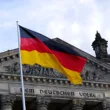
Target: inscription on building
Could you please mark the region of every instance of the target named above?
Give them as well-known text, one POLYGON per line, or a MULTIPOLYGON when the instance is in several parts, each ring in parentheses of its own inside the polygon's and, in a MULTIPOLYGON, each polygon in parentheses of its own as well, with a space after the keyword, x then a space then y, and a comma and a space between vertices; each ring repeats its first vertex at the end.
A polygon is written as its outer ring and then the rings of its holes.
POLYGON ((82 97, 91 97, 96 98, 96 95, 93 93, 83 93, 79 92, 79 95, 82 97))
MULTIPOLYGON (((34 89, 25 88, 24 91, 26 94, 34 94, 35 93, 34 89)), ((20 94, 22 92, 22 88, 20 88, 20 94)))
POLYGON ((70 91, 57 90, 46 90, 40 89, 40 94, 47 95, 62 96, 74 96, 74 92, 70 91))
MULTIPOLYGON (((103 98, 103 93, 89 92, 91 91, 86 92, 88 91, 79 91, 81 90, 77 91, 65 89, 62 89, 58 88, 60 89, 56 88, 58 89, 48 88, 42 88, 40 87, 36 88, 38 87, 34 88, 28 87, 24 89, 25 93, 26 94, 35 95, 50 96, 56 97, 54 96, 63 97, 68 97, 73 98, 71 97, 84 98, 103 98)), ((11 93, 20 94, 21 94, 22 90, 20 87, 11 87, 10 90, 11 93)))

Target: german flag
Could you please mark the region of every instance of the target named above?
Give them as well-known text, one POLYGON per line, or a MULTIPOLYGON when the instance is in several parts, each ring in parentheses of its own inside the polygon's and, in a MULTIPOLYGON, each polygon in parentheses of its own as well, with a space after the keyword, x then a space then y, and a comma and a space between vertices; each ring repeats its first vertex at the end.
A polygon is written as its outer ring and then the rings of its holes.
POLYGON ((57 70, 63 74, 74 84, 82 84, 82 80, 80 74, 86 62, 86 59, 79 55, 77 52, 70 48, 55 41, 43 35, 28 29, 21 26, 19 26, 20 32, 20 50, 22 62, 22 64, 27 64, 31 65, 38 64, 44 67, 48 68, 52 68, 57 70))

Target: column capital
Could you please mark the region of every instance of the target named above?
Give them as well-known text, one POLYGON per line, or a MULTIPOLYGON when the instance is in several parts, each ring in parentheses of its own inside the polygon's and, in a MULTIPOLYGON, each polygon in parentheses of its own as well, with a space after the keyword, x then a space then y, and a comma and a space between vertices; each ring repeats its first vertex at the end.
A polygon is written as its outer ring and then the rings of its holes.
POLYGON ((84 105, 85 105, 85 100, 83 99, 73 99, 72 103, 73 105, 72 110, 82 110, 84 105))
POLYGON ((72 103, 74 104, 72 105, 76 105, 83 106, 85 104, 85 100, 83 99, 73 99, 72 103))
POLYGON ((37 105, 37 109, 40 110, 47 110, 48 106, 48 105, 51 101, 50 98, 46 97, 38 96, 36 98, 37 105))
POLYGON ((102 103, 103 107, 104 110, 110 110, 110 101, 106 100, 105 99, 102 103))
POLYGON ((47 105, 51 102, 50 98, 46 97, 37 96, 36 101, 38 104, 43 104, 47 105))
POLYGON ((12 106, 13 102, 16 100, 16 96, 11 94, 8 94, 4 95, 6 94, 2 94, 0 95, 1 101, 1 106, 6 108, 8 106, 12 106))

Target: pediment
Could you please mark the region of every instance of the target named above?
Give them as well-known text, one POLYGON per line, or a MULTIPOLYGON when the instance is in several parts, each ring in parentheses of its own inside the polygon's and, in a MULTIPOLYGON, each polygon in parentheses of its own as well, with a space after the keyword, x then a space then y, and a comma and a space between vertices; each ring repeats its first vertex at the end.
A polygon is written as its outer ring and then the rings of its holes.
MULTIPOLYGON (((7 74, 7 73, 10 74, 20 74, 20 67, 19 58, 18 49, 14 49, 16 50, 7 51, 5 52, 0 54, 0 73, 7 74)), ((45 68, 37 64, 31 66, 29 65, 23 65, 23 74, 26 75, 40 76, 45 77, 52 77, 61 78, 65 78, 65 76, 54 69, 50 68, 45 68)))
MULTIPOLYGON (((70 47, 81 54, 83 56, 87 58, 87 61, 85 66, 81 74, 81 75, 83 79, 83 80, 90 81, 101 81, 110 82, 110 65, 107 64, 103 62, 98 60, 94 57, 85 52, 84 52, 81 50, 59 39, 54 39, 54 40, 70 47)), ((0 53, 0 73, 7 74, 7 73, 10 74, 19 74, 20 72, 19 60, 18 49, 14 49, 14 50, 7 51, 2 53, 0 53)), ((47 68, 41 67, 42 66, 36 64, 36 65, 31 66, 29 65, 23 65, 23 71, 24 75, 29 75, 45 77, 58 78, 67 78, 64 75, 55 70, 51 68, 47 68)))

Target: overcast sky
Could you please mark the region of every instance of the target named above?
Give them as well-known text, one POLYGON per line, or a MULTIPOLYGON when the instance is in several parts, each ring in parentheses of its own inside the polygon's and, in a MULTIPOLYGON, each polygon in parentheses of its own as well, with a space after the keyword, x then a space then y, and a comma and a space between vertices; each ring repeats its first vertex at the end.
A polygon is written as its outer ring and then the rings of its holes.
POLYGON ((91 46, 92 43, 95 38, 96 30, 98 30, 103 38, 105 38, 108 42, 108 53, 110 53, 110 0, 0 0, 0 52, 1 52, 19 47, 18 46, 17 33, 16 25, 16 21, 19 21, 19 24, 25 27, 29 28, 45 35, 51 38, 59 37, 61 39, 77 47, 90 54, 94 55, 94 52, 91 46))

